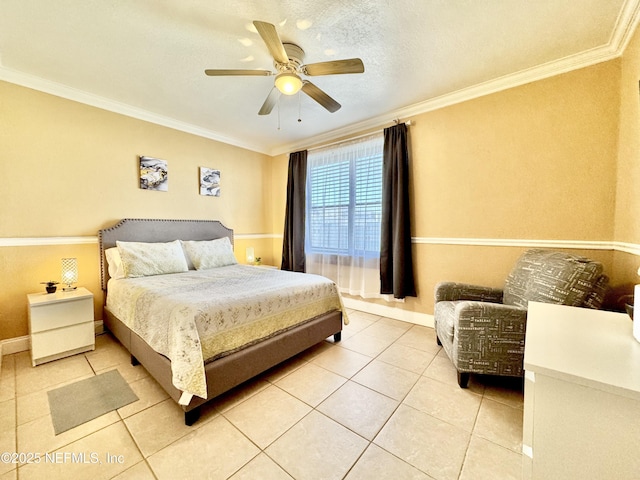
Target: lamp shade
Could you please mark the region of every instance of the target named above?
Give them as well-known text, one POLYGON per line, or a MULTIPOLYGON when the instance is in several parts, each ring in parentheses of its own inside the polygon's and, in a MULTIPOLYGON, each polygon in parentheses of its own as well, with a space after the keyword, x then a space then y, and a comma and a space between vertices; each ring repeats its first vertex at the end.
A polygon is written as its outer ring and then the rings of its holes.
POLYGON ((275 79, 275 85, 281 93, 288 95, 293 95, 297 93, 302 87, 303 83, 299 76, 294 73, 285 72, 277 75, 275 79))
POLYGON ((71 288, 71 284, 78 282, 78 271, 77 258, 62 258, 62 283, 66 284, 68 288, 71 288))

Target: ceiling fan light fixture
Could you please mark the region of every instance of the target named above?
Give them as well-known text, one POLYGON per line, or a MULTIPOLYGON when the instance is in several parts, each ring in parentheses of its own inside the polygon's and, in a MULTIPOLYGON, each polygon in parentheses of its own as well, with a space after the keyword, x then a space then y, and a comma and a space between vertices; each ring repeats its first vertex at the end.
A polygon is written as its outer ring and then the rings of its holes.
POLYGON ((293 95, 297 93, 302 88, 303 82, 297 74, 290 72, 284 72, 277 75, 275 79, 275 85, 278 90, 282 93, 286 95, 293 95))

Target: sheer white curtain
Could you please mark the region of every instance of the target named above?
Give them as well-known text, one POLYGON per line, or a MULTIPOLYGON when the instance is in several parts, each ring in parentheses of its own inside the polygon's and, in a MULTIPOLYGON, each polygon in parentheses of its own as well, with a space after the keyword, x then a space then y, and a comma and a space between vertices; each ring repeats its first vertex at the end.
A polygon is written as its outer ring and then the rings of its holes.
POLYGON ((383 137, 380 133, 308 152, 305 251, 307 272, 323 275, 335 282, 341 292, 368 298, 386 298, 380 292, 380 237, 383 137))

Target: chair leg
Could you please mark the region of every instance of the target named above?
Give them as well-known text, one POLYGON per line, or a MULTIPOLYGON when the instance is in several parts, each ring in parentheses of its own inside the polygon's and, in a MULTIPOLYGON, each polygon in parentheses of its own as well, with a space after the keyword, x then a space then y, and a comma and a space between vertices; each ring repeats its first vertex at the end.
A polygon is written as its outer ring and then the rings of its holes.
POLYGON ((457 374, 458 383, 461 389, 462 388, 468 388, 469 374, 468 372, 462 372, 458 371, 457 374))

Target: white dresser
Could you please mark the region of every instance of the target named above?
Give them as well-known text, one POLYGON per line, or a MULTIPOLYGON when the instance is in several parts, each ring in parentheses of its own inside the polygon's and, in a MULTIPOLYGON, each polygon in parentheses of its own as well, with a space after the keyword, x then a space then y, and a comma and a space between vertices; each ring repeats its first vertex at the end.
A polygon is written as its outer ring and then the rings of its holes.
POLYGON ((53 294, 35 293, 27 295, 29 307, 29 330, 31 342, 31 354, 33 366, 75 354, 95 349, 95 337, 93 299, 93 294, 87 289, 80 287, 75 290, 68 292, 59 291, 53 294))
POLYGON ((632 336, 632 323, 626 314, 539 303, 529 302, 524 360, 525 374, 524 421, 523 432, 523 479, 581 479, 640 479, 640 344, 632 336))

